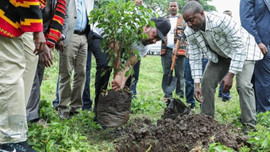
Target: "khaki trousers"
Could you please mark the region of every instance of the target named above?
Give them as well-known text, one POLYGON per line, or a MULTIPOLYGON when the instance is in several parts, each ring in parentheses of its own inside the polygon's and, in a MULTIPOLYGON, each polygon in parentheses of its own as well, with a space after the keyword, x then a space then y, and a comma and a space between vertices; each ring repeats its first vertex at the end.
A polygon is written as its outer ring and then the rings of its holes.
MULTIPOLYGON (((245 61, 242 71, 236 74, 236 83, 237 91, 239 95, 240 106, 241 112, 241 121, 243 125, 248 125, 254 127, 255 127, 256 121, 255 99, 253 87, 251 81, 254 69, 255 63, 254 61, 245 61)), ((219 57, 219 61, 218 63, 214 63, 210 61, 208 63, 205 70, 202 80, 202 93, 204 101, 201 108, 201 113, 214 117, 215 113, 215 90, 219 81, 223 78, 229 69, 230 63, 230 59, 226 59, 221 57, 219 57)))
POLYGON ((0 35, 0 144, 21 142, 26 141, 27 124, 26 117, 26 112, 25 108, 26 108, 24 87, 23 76, 25 69, 26 62, 24 53, 23 48, 24 48, 23 43, 22 36, 15 38, 7 38, 0 35))
POLYGON ((71 109, 72 110, 77 110, 82 107, 82 99, 83 91, 85 83, 85 75, 86 67, 87 51, 88 47, 87 40, 86 36, 84 35, 73 34, 69 43, 65 48, 64 46, 64 51, 59 53, 60 58, 59 63, 59 78, 60 76, 59 85, 59 106, 58 104, 59 111, 64 112, 69 112, 68 104, 68 102, 71 109), (73 83, 72 89, 70 82, 73 70, 74 70, 74 74, 73 83))
POLYGON ((24 48, 26 63, 25 72, 23 73, 23 77, 25 88, 25 98, 26 106, 29 99, 33 83, 35 75, 35 73, 37 68, 38 58, 39 60, 38 56, 33 53, 34 49, 35 49, 35 45, 33 41, 33 33, 31 32, 27 32, 22 35, 23 37, 24 48))

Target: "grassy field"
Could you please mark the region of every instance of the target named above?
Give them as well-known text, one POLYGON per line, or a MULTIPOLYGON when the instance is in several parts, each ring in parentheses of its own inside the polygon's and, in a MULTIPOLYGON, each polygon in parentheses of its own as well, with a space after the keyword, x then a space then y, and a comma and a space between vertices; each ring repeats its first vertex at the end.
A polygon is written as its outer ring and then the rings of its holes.
MULTIPOLYGON (((52 102, 55 97, 56 84, 58 75, 58 55, 56 51, 54 54, 54 65, 51 67, 46 69, 41 89, 41 103, 40 116, 45 120, 50 127, 46 128, 33 124, 29 124, 29 132, 28 130, 29 143, 38 151, 45 152, 43 151, 53 152, 64 151, 68 152, 83 151, 95 152, 104 151, 114 151, 114 147, 113 143, 116 139, 110 134, 110 129, 104 130, 93 121, 93 112, 87 111, 82 111, 69 120, 60 120, 58 113, 52 108, 52 102)), ((137 90, 138 94, 137 99, 132 101, 132 112, 130 121, 136 117, 148 116, 154 123, 162 115, 165 107, 165 103, 163 103, 163 93, 161 88, 162 72, 161 61, 160 56, 148 56, 142 59, 140 75, 137 90)), ((239 122, 240 114, 239 102, 237 93, 234 86, 231 91, 232 99, 228 102, 222 102, 221 99, 216 96, 216 120, 224 124, 231 123, 236 127, 241 127, 239 122)), ((249 134, 251 137, 250 142, 253 146, 252 151, 270 151, 270 132, 270 113, 267 113, 258 115, 258 123, 257 128, 258 132, 249 134)), ((94 99, 94 92, 95 62, 94 57, 92 61, 91 78, 91 98, 94 99)), ((232 151, 232 150, 221 145, 213 144, 212 146, 212 150, 219 151, 218 149, 232 151)), ((199 105, 197 102, 195 113, 199 113, 199 105)), ((251 151, 246 146, 242 151, 251 151)))

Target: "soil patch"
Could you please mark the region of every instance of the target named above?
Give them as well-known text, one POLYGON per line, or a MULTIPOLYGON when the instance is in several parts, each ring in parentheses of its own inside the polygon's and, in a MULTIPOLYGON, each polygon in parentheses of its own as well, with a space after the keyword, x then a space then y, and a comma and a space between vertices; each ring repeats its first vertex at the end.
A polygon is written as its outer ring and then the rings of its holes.
POLYGON ((156 125, 151 123, 150 119, 146 118, 140 119, 139 118, 135 119, 129 124, 125 128, 119 129, 115 132, 122 137, 119 141, 115 143, 115 150, 121 152, 140 152, 151 151, 155 152, 172 151, 178 151, 185 152, 198 149, 207 149, 210 142, 219 142, 224 145, 233 149, 237 150, 244 145, 246 145, 248 138, 239 133, 239 130, 233 129, 232 125, 226 125, 220 124, 211 117, 204 115, 196 115, 188 114, 190 115, 179 116, 174 119, 167 118, 167 119, 158 120, 156 125))
POLYGON ((100 124, 106 127, 118 127, 126 123, 129 119, 130 109, 131 107, 132 95, 129 90, 124 89, 119 91, 110 90, 102 92, 99 97, 99 102, 97 108, 97 117, 100 124))

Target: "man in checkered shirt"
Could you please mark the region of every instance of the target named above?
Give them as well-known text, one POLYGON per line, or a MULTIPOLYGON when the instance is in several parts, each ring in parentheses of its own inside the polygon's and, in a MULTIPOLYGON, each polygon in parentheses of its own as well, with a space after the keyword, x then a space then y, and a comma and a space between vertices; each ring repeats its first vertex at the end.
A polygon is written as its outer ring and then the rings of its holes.
POLYGON ((202 7, 198 2, 192 1, 185 5, 182 11, 183 16, 188 26, 185 31, 189 47, 189 56, 192 75, 195 85, 195 91, 194 93, 196 100, 202 103, 201 113, 214 117, 215 111, 215 106, 214 102, 215 98, 215 90, 219 81, 221 80, 221 84, 224 84, 223 92, 229 91, 232 87, 234 75, 236 75, 237 89, 239 96, 241 111, 241 121, 244 127, 244 131, 246 132, 248 128, 254 128, 256 121, 255 99, 251 81, 254 68, 255 60, 259 60, 261 58, 249 54, 254 54, 254 49, 248 49, 244 40, 241 35, 240 28, 232 18, 226 15, 213 13, 204 12, 202 7), (201 53, 204 52, 209 60, 208 64, 202 77, 202 72, 201 53), (202 84, 202 88, 200 88, 200 83, 202 84))

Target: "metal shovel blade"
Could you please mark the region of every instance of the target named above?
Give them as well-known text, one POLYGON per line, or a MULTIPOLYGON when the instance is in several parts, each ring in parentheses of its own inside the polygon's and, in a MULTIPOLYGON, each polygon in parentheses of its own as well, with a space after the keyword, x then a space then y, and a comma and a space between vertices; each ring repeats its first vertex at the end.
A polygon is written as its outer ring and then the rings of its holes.
POLYGON ((176 77, 168 76, 164 76, 162 82, 162 88, 165 94, 171 94, 174 90, 176 87, 177 79, 176 77))

